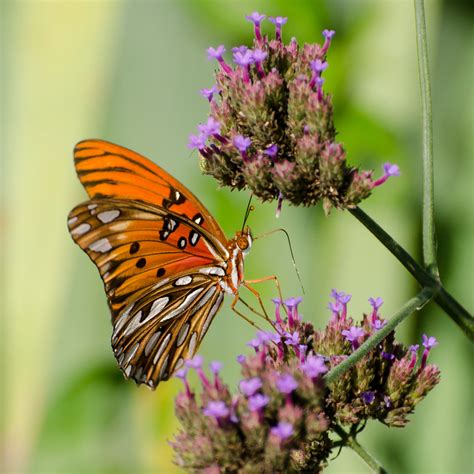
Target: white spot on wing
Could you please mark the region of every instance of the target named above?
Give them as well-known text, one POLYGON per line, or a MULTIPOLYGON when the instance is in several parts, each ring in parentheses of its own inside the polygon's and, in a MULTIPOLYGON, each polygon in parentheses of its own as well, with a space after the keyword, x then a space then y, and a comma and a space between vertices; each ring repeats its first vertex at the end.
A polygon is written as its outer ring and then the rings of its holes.
POLYGON ((191 336, 191 338, 189 344, 189 357, 193 357, 196 348, 197 336, 197 332, 193 332, 193 333, 191 336))
POLYGON ((196 299, 197 295, 203 291, 203 288, 198 288, 192 292, 187 296, 182 304, 177 308, 164 317, 161 321, 162 322, 166 321, 180 314, 189 307, 192 302, 196 299))
POLYGON ((159 375, 158 374, 159 379, 161 379, 165 373, 168 365, 169 358, 169 354, 168 354, 163 363, 160 370, 159 375))
POLYGON ((159 314, 168 303, 169 301, 169 297, 165 296, 154 301, 146 320, 148 320, 155 316, 159 314))
POLYGON ((91 229, 91 225, 88 223, 82 223, 71 231, 72 234, 75 235, 82 235, 89 231, 91 229))
POLYGON ((128 335, 135 331, 138 327, 140 324, 140 319, 142 316, 142 311, 139 311, 133 318, 128 325, 124 333, 124 335, 128 335))
POLYGON ((125 358, 123 365, 126 366, 128 365, 133 357, 137 351, 139 346, 139 342, 135 343, 126 355, 125 358))
POLYGON ((120 215, 120 211, 118 210, 108 210, 110 211, 105 211, 98 214, 97 217, 102 223, 107 223, 111 222, 115 219, 120 215))
POLYGON ((145 351, 145 356, 148 356, 158 339, 161 334, 161 331, 158 331, 151 336, 146 345, 145 348, 144 353, 145 351))
POLYGON ((175 365, 175 371, 179 369, 184 363, 184 359, 183 358, 179 358, 176 364, 175 365))
POLYGON ((154 285, 152 289, 157 289, 162 286, 169 282, 169 278, 166 278, 161 280, 155 285, 154 285))
POLYGON ((68 225, 71 225, 75 223, 78 219, 78 217, 76 216, 73 217, 68 220, 68 225))
POLYGON ((214 276, 225 276, 225 272, 223 268, 221 267, 209 267, 205 268, 202 268, 199 270, 200 272, 201 273, 214 276))
POLYGON ((197 232, 193 232, 195 233, 192 233, 190 240, 191 245, 195 246, 199 238, 199 234, 197 232))
POLYGON ((181 329, 180 329, 177 340, 177 347, 179 347, 184 341, 189 331, 190 326, 189 323, 185 323, 181 329))
POLYGON ((191 276, 187 275, 182 277, 177 280, 176 279, 175 285, 178 286, 182 286, 189 285, 193 280, 191 276))
POLYGON ((112 247, 108 239, 107 238, 103 238, 96 241, 89 245, 89 249, 93 251, 98 252, 104 253, 112 249, 112 247))
POLYGON ((89 204, 88 207, 89 210, 93 210, 93 209, 97 208, 97 204, 89 204))
POLYGON ((131 305, 127 307, 114 324, 114 332, 112 338, 112 342, 115 339, 118 333, 121 329, 125 323, 134 305, 134 303, 131 304, 131 305))
POLYGON ((153 363, 156 364, 166 348, 171 338, 171 333, 168 333, 162 342, 153 360, 153 363))
POLYGON ((132 369, 132 365, 129 365, 125 370, 125 374, 128 378, 129 377, 132 369))

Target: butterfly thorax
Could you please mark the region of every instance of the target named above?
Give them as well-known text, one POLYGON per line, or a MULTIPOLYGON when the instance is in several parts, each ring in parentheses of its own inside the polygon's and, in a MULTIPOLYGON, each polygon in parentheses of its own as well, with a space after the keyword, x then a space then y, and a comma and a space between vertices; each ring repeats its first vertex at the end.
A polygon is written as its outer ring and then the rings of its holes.
POLYGON ((237 231, 235 237, 229 240, 227 247, 229 254, 229 259, 227 263, 226 275, 220 282, 221 289, 230 294, 237 295, 239 287, 244 280, 244 259, 251 247, 253 241, 250 229, 251 228, 247 227, 241 231, 237 231))

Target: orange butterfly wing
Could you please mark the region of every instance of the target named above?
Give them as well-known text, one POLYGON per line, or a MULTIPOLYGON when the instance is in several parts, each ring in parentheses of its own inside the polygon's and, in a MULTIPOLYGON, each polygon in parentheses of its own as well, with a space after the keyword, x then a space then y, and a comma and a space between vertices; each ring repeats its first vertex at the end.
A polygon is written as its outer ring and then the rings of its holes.
POLYGON ((93 139, 79 142, 76 146, 74 152, 75 167, 79 178, 91 199, 100 198, 113 198, 139 201, 151 204, 157 207, 169 210, 192 219, 201 215, 204 222, 200 225, 211 233, 218 240, 223 243, 227 241, 226 237, 219 225, 199 200, 182 184, 160 167, 138 153, 106 141, 93 139))
POLYGON ((223 293, 218 281, 225 275, 226 262, 229 258, 226 239, 218 224, 193 194, 162 169, 145 158, 129 150, 103 141, 89 140, 77 144, 75 151, 76 172, 92 200, 73 208, 69 216, 68 225, 73 239, 89 256, 97 266, 103 280, 111 309, 114 329, 112 344, 116 358, 125 375, 155 388, 160 380, 166 380, 184 359, 193 355, 223 300, 223 293))

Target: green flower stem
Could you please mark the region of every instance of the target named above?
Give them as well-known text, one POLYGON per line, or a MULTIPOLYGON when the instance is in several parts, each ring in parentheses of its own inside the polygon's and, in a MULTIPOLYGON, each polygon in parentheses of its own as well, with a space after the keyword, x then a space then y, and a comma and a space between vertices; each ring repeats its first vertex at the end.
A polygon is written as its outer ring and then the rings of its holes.
POLYGON ((345 372, 353 366, 373 349, 407 317, 415 311, 419 310, 434 296, 434 290, 430 288, 424 288, 421 292, 407 302, 400 310, 395 313, 385 326, 376 332, 370 337, 356 350, 346 359, 328 372, 324 378, 327 385, 334 382, 345 372))
POLYGON ((433 289, 436 293, 434 299, 437 303, 453 320, 466 334, 470 339, 474 341, 474 319, 466 309, 453 297, 448 293, 439 280, 432 275, 424 268, 400 245, 381 227, 370 217, 358 207, 350 210, 351 214, 355 217, 386 247, 402 264, 413 276, 419 283, 423 287, 428 287, 433 289))
POLYGON ((387 472, 379 462, 358 443, 354 436, 347 434, 341 426, 335 425, 334 430, 341 438, 345 446, 349 447, 354 451, 364 460, 374 473, 385 474, 387 472))
POLYGON ((424 0, 414 0, 419 74, 422 110, 422 142, 423 146, 422 150, 423 166, 423 202, 422 225, 423 257, 423 263, 428 272, 436 278, 438 278, 438 270, 436 254, 436 239, 434 217, 434 191, 433 168, 433 142, 432 119, 431 89, 428 54, 425 16, 424 5, 424 0))

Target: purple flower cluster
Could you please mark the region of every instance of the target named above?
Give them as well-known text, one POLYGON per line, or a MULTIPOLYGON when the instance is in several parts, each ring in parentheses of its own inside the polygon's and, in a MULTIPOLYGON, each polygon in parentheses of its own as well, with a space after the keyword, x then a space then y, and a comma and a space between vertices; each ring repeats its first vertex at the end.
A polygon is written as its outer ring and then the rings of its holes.
POLYGON ((198 356, 187 362, 185 372, 177 374, 185 383, 185 389, 177 398, 176 411, 183 428, 172 444, 175 450, 177 464, 185 469, 202 472, 215 465, 222 472, 305 472, 317 472, 323 467, 330 452, 331 444, 328 434, 330 423, 322 408, 324 390, 323 377, 327 370, 324 360, 303 344, 310 336, 312 327, 302 322, 297 308, 302 298, 291 298, 285 301, 276 300, 276 314, 275 331, 258 331, 255 337, 248 344, 252 353, 247 356, 238 356, 237 360, 241 365, 242 375, 236 395, 232 396, 228 387, 222 381, 218 373, 214 372, 214 381, 209 380, 202 370, 202 359, 198 356), (187 379, 181 376, 192 367, 201 381, 202 391, 199 397, 189 389, 187 379))
POLYGON ((173 442, 177 464, 186 470, 201 472, 319 472, 326 464, 328 457, 335 445, 329 435, 336 424, 356 427, 369 418, 377 419, 388 426, 404 426, 415 406, 439 381, 439 371, 436 366, 427 364, 428 353, 437 343, 436 338, 423 335, 422 342, 424 350, 418 362, 418 344, 407 348, 396 342, 392 332, 363 359, 334 382, 325 385, 325 374, 358 348, 365 340, 386 324, 380 313, 383 302, 382 298, 369 298, 371 310, 358 324, 348 314, 348 304, 352 295, 333 290, 331 294, 334 301, 329 305, 332 315, 324 330, 315 330, 311 324, 302 321, 298 308, 302 298, 275 299, 275 312, 274 331, 258 331, 248 345, 251 349, 251 355, 238 355, 237 360, 241 367, 242 376, 235 396, 220 377, 221 364, 213 361, 209 366, 214 377, 208 378, 202 367, 203 359, 198 355, 186 362, 185 367, 175 375, 184 381, 184 391, 177 396, 176 413, 183 427, 173 442), (200 380, 202 389, 199 395, 191 390, 187 378, 189 369, 194 370, 200 380))
MULTIPOLYGON (((413 410, 415 406, 439 381, 439 369, 433 365, 427 365, 428 353, 437 343, 436 338, 423 335, 424 351, 418 365, 418 344, 407 348, 396 342, 393 331, 370 353, 329 387, 331 395, 327 400, 327 410, 334 410, 336 422, 343 424, 358 424, 368 418, 375 418, 390 426, 404 426, 408 421, 407 417, 413 410)), ((313 351, 325 355, 329 369, 334 367, 355 350, 372 335, 386 325, 387 321, 381 317, 380 310, 383 304, 382 298, 369 298, 371 310, 368 314, 364 314, 362 321, 358 323, 348 316, 347 305, 352 296, 332 289, 331 296, 335 300, 328 304, 332 314, 326 329, 314 332, 313 351)))
POLYGON ((322 200, 327 213, 332 207, 343 208, 353 207, 389 178, 400 174, 398 166, 388 163, 383 166, 384 174, 376 180, 372 180, 372 172, 359 170, 347 165, 343 147, 336 140, 331 97, 323 90, 324 74, 329 65, 326 56, 335 33, 332 29, 323 31, 324 44, 299 44, 294 37, 287 45, 283 41, 282 30, 287 21, 285 17, 269 17, 268 21, 275 26, 274 40, 262 33, 262 24, 267 16, 254 12, 245 18, 253 24, 255 36, 251 48, 244 45, 232 48, 232 62, 225 59, 226 51, 224 45, 207 48, 208 59, 217 61, 216 84, 208 89, 201 89, 201 93, 210 103, 210 113, 207 124, 199 125, 199 134, 190 136, 189 147, 199 150, 204 172, 215 177, 221 185, 239 189, 247 188, 264 201, 278 199, 278 210, 285 199, 295 205, 313 205, 322 200))

